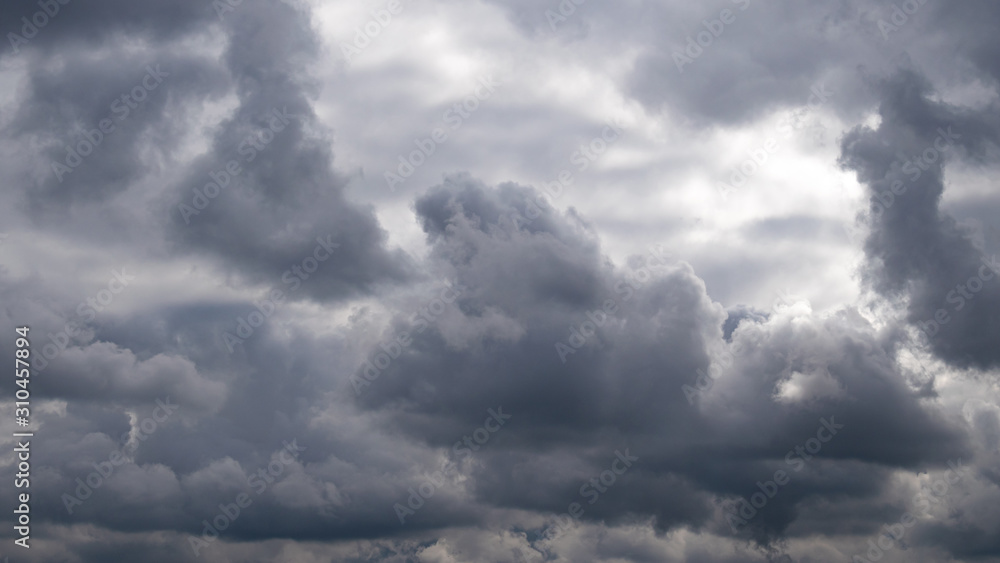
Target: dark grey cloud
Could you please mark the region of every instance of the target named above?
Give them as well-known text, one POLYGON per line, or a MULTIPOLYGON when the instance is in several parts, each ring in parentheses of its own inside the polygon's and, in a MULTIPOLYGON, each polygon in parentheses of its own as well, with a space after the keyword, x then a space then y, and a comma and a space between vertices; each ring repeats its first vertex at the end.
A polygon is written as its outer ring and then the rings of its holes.
POLYGON ((42 225, 79 236, 119 239, 122 229, 147 242, 148 252, 216 256, 239 283, 279 285, 283 272, 312 255, 318 238, 340 246, 330 262, 296 286, 293 297, 340 298, 412 277, 415 266, 404 253, 385 249, 386 237, 371 209, 348 202, 342 194, 346 181, 332 170, 331 134, 320 126, 309 103, 316 89, 308 71, 318 52, 308 15, 280 2, 245 2, 218 17, 211 5, 178 8, 168 17, 160 17, 166 6, 152 3, 146 11, 103 4, 89 7, 107 19, 85 19, 72 29, 46 28, 49 43, 31 44, 18 54, 7 53, 8 61, 30 61, 25 82, 18 95, 17 113, 7 126, 12 139, 21 144, 45 147, 18 181, 23 207, 42 225), (191 160, 181 154, 201 125, 192 110, 222 102, 232 96, 237 104, 218 125, 206 131, 210 150, 191 160), (138 48, 121 54, 108 47, 115 41, 136 41, 138 48), (201 47, 216 41, 222 57, 208 55, 201 47), (131 200, 125 210, 99 210, 96 206, 122 203, 131 200), (107 225, 105 232, 91 226, 96 220, 107 225), (60 45, 58 55, 43 47, 60 45), (148 19, 158 21, 157 27, 142 24, 148 19))
MULTIPOLYGON (((202 341, 233 316, 233 308, 157 311, 153 318, 103 326, 95 335, 102 341, 69 350, 51 363, 52 378, 71 365, 78 375, 103 378, 105 392, 134 406, 138 419, 152 416, 151 393, 130 397, 108 368, 89 376, 89 365, 111 367, 131 350, 161 350, 167 357, 139 353, 151 368, 131 367, 131 376, 158 385, 153 367, 172 362, 198 372, 205 390, 226 388, 214 402, 204 391, 176 398, 181 407, 72 516, 65 512, 63 497, 117 449, 130 424, 119 408, 65 384, 59 394, 72 398, 65 415, 53 421, 52 432, 61 437, 39 453, 39 464, 53 472, 37 504, 58 523, 90 522, 121 534, 166 530, 198 536, 204 520, 248 487, 248 475, 268 465, 285 440, 295 439, 308 448, 282 478, 260 495, 226 534, 227 542, 282 538, 323 540, 389 537, 485 522, 491 510, 559 513, 582 499, 580 487, 609 467, 620 451, 640 460, 585 512, 583 522, 625 523, 652 515, 661 530, 684 526, 731 535, 718 506, 721 499, 753 495, 756 481, 789 467, 785 454, 814 435, 824 416, 867 431, 842 434, 751 523, 752 536, 765 544, 785 534, 835 533, 841 522, 798 522, 800 512, 818 497, 832 504, 877 498, 891 468, 929 468, 968 453, 955 429, 912 393, 891 360, 893 341, 878 341, 860 319, 848 315, 823 322, 806 318, 750 316, 729 336, 745 348, 713 389, 690 405, 681 389, 709 366, 709 347, 723 345, 724 311, 710 300, 689 266, 638 256, 629 272, 612 267, 583 217, 539 205, 538 190, 510 184, 491 189, 464 175, 432 190, 415 205, 431 246, 434 265, 463 290, 453 310, 422 332, 400 317, 393 330, 411 329, 413 341, 359 397, 360 405, 383 421, 374 428, 332 435, 317 426, 317 415, 333 407, 344 421, 357 417, 334 397, 351 389, 346 380, 330 381, 330 374, 354 372, 326 348, 340 345, 299 334, 302 344, 291 348, 268 325, 225 362, 202 341), (440 467, 436 452, 470 482, 442 489, 402 528, 391 508, 440 467), (775 389, 797 375, 821 372, 840 389, 786 405, 774 400, 775 389), (512 416, 484 448, 465 461, 453 451, 454 442, 482 425, 491 408, 512 416), (555 343, 572 345, 571 332, 590 318, 603 319, 602 326, 562 363, 555 343), (619 308, 606 317, 593 313, 611 299, 619 308), (99 355, 116 346, 126 349, 113 361, 99 355), (383 450, 414 439, 418 442, 401 450, 383 450), (167 361, 171 349, 191 359, 167 361), (752 421, 753 436, 739 431, 752 421)), ((863 529, 878 529, 879 513, 854 522, 863 529)), ((172 394, 176 375, 160 389, 172 394)))
POLYGON ((842 165, 858 171, 858 179, 869 188, 871 233, 864 244, 869 266, 865 275, 875 289, 888 297, 908 297, 906 320, 923 331, 933 352, 957 366, 995 367, 999 358, 993 343, 999 335, 995 317, 1000 309, 1000 287, 993 258, 975 247, 971 232, 939 208, 949 163, 961 159, 990 163, 998 141, 995 105, 980 112, 931 101, 931 84, 914 70, 904 70, 880 84, 883 99, 879 111, 881 122, 877 129, 857 127, 843 139, 842 165))
MULTIPOLYGON (((538 78, 585 52, 631 53, 603 86, 583 79, 565 88, 608 88, 611 104, 641 118, 591 179, 627 202, 662 169, 713 166, 707 159, 645 165, 663 147, 643 145, 644 120, 681 122, 680 138, 718 126, 737 128, 780 108, 801 108, 828 88, 824 108, 851 127, 840 142, 840 162, 867 189, 861 281, 875 304, 813 311, 808 303, 784 301, 767 310, 719 297, 757 292, 772 276, 802 277, 827 256, 784 251, 842 240, 835 218, 784 210, 733 228, 756 252, 713 248, 702 269, 671 257, 688 250, 677 244, 614 260, 604 226, 633 237, 701 229, 701 217, 594 217, 517 177, 515 170, 560 171, 576 146, 605 127, 594 108, 565 107, 556 83, 536 105, 511 81, 447 148, 457 171, 433 186, 417 176, 393 196, 361 193, 336 159, 344 143, 393 158, 421 116, 452 97, 404 62, 379 63, 379 50, 407 32, 440 49, 419 64, 464 67, 477 53, 449 51, 458 34, 434 26, 426 14, 459 8, 455 2, 409 9, 351 69, 329 61, 332 45, 320 27, 339 6, 245 0, 218 14, 219 2, 55 2, 60 11, 16 49, 4 49, 0 153, 4 231, 0 247, 0 333, 30 322, 34 347, 47 360, 34 376, 33 547, 24 561, 846 561, 908 510, 921 518, 887 560, 994 560, 1000 414, 995 397, 1000 277, 971 282, 997 251, 989 177, 997 160, 997 8, 985 2, 948 5, 929 0, 884 38, 879 21, 892 18, 893 2, 834 0, 810 4, 719 1, 707 4, 491 1, 475 8, 503 10, 539 61, 538 78), (370 139, 336 139, 327 100, 346 100, 356 119, 372 121, 370 139), (675 55, 725 10, 735 18, 679 71, 675 55), (202 534, 241 493, 253 500, 215 541, 202 534), (420 241, 396 241, 405 228, 384 219, 390 206, 407 206, 420 241), (957 459, 970 469, 946 494, 932 489, 957 459), (107 292, 110 267, 138 275, 123 291, 107 292), (911 338, 943 307, 949 315, 924 341, 911 338), (504 169, 501 180, 479 181, 480 162, 504 169), (882 318, 885 307, 905 309, 904 323, 882 318), (247 337, 238 328, 257 310, 262 317, 247 337), (66 151, 97 144, 74 165, 66 151), (916 176, 905 159, 930 154, 916 176), (957 309, 958 282, 974 293, 957 309), (491 138, 513 139, 515 149, 497 150, 491 138), (94 140, 105 119, 116 128, 94 140), (767 497, 748 517, 747 501, 767 497)), ((15 32, 43 6, 17 0, 0 14, 0 30, 15 32)), ((473 21, 478 34, 500 44, 503 30, 473 21)), ((679 188, 657 179, 672 206, 679 188)), ((0 496, 13 499, 14 485, 3 479, 0 496)), ((588 197, 583 175, 570 188, 588 197)), ((10 338, 0 341, 5 358, 14 351, 10 338)))
POLYGON ((63 53, 66 48, 78 46, 93 47, 112 44, 124 33, 130 34, 156 42, 166 42, 190 31, 191 27, 211 22, 215 14, 211 3, 152 1, 141 5, 119 0, 111 0, 95 3, 82 3, 71 0, 41 3, 37 0, 11 0, 0 21, 0 27, 5 33, 5 56, 44 54, 63 53), (38 16, 39 11, 50 17, 38 16), (18 38, 13 38, 8 34, 16 34, 18 38), (38 32, 32 33, 32 27, 38 32), (27 40, 26 44, 19 39, 27 40))
POLYGON ((464 176, 431 190, 416 206, 436 258, 446 261, 455 285, 470 288, 456 301, 464 319, 442 319, 440 328, 420 332, 404 323, 396 329, 414 331, 413 342, 360 394, 360 403, 390 415, 399 430, 444 448, 465 428, 473 428, 486 409, 501 404, 512 417, 508 428, 480 454, 485 462, 475 472, 476 494, 481 500, 503 506, 560 512, 579 494, 574 492, 618 449, 628 447, 643 459, 614 494, 609 494, 584 518, 621 519, 628 515, 652 515, 663 529, 681 525, 710 526, 713 496, 752 495, 754 479, 787 467, 784 455, 831 415, 857 429, 824 448, 822 464, 835 469, 798 479, 755 525, 775 537, 795 521, 799 504, 813 495, 863 498, 877 495, 887 476, 886 468, 937 466, 968 453, 958 429, 920 403, 894 364, 894 340, 878 340, 864 321, 848 312, 827 321, 751 314, 728 336, 745 347, 730 370, 703 399, 702 408, 692 407, 679 390, 709 368, 709 348, 722 345, 724 312, 707 298, 703 283, 685 266, 647 263, 649 270, 628 272, 609 267, 585 229, 571 229, 577 219, 546 208, 525 227, 510 217, 524 217, 540 192, 508 185, 491 190, 464 176), (468 333, 486 310, 518 324, 517 336, 480 335, 458 347, 447 340, 452 321, 468 333), (563 361, 555 345, 567 344, 589 317, 602 325, 563 361), (786 403, 774 397, 784 384, 802 386, 806 396, 786 403), (596 313, 608 299, 615 303, 615 314, 596 313), (752 426, 754 437, 741 436, 738 427, 752 426), (551 279, 567 280, 553 287, 551 279))
POLYGON ((232 117, 223 123, 214 140, 214 150, 200 161, 177 187, 168 234, 182 249, 211 253, 259 282, 262 276, 274 276, 290 267, 289 257, 300 254, 305 261, 313 252, 317 237, 341 245, 310 280, 303 280, 302 293, 320 298, 342 297, 384 281, 400 281, 412 274, 413 265, 404 253, 384 250, 385 237, 371 209, 358 208, 343 199, 344 180, 333 173, 329 134, 319 127, 309 103, 311 86, 304 63, 317 55, 307 16, 281 3, 266 3, 242 6, 228 17, 231 37, 224 60, 227 71, 232 75, 239 105, 232 117), (195 189, 211 190, 212 173, 220 174, 234 161, 238 164, 231 169, 240 171, 230 187, 217 190, 220 195, 197 202, 195 189))

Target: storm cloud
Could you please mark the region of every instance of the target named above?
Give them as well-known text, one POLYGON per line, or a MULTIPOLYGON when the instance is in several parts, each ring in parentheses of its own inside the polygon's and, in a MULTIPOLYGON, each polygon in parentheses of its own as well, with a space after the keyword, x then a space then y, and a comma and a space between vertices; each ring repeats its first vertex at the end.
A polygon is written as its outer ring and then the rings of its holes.
MULTIPOLYGON (((810 3, 719 0, 708 3, 486 0, 475 2, 240 0, 165 2, 16 0, 0 14, 0 178, 0 351, 15 357, 17 327, 30 327, 30 489, 4 478, 0 490, 8 504, 3 555, 14 561, 540 562, 545 561, 998 561, 1000 245, 996 183, 1000 147, 998 7, 986 2, 832 0, 810 3), (30 550, 16 545, 15 499, 30 491, 30 550)), ((22 414, 12 398, 0 407, 13 433, 22 414)), ((19 459, 10 452, 1 464, 12 478, 19 459)), ((6 380, 7 397, 26 385, 6 380)))

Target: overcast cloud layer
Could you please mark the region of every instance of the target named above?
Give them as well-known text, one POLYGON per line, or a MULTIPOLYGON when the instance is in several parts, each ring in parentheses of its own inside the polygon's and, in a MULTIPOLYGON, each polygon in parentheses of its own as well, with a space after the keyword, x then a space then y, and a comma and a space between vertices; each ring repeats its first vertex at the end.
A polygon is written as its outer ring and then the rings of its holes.
MULTIPOLYGON (((1000 562, 1000 5, 986 0, 651 1, 409 0, 334 2, 315 0, 7 0, 0 16, 0 351, 14 357, 17 326, 31 328, 31 549, 15 546, 16 438, 5 438, 3 555, 16 562, 560 562, 1000 562)), ((7 378, 0 412, 15 433, 14 380, 7 378)))

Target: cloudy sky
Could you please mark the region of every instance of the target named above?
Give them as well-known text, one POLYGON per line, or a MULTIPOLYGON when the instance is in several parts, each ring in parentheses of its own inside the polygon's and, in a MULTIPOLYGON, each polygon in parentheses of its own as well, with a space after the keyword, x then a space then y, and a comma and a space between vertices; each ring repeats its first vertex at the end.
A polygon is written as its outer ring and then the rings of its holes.
MULTIPOLYGON (((987 0, 772 0, 357 0, 7 0, 0 19, 0 350, 14 358, 18 327, 30 326, 30 489, 17 485, 17 439, 3 438, 4 543, 0 554, 15 562, 391 562, 1000 562, 1000 37, 1000 6, 987 0), (30 492, 30 549, 15 544, 17 495, 30 492)), ((0 412, 10 433, 26 430, 15 425, 15 381, 7 377, 0 412)))

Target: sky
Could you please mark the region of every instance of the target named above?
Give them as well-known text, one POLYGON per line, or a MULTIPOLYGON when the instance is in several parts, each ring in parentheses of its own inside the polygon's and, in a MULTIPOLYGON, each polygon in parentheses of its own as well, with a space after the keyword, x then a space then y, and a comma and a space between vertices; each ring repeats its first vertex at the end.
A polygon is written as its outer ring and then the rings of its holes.
POLYGON ((986 0, 771 0, 358 0, 7 0, 0 22, 0 349, 7 358, 29 357, 29 377, 4 380, 0 413, 12 437, 3 439, 4 561, 22 562, 759 563, 1000 561, 1000 108, 1000 5, 986 0))

